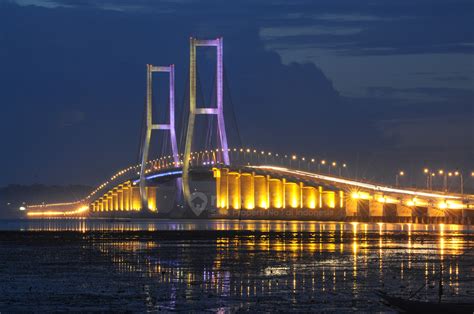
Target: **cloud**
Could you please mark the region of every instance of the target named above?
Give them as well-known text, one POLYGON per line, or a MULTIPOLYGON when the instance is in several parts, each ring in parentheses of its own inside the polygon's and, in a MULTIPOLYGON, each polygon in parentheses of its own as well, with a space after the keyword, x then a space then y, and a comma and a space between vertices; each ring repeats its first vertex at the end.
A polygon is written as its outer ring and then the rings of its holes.
POLYGON ((384 136, 393 141, 396 149, 425 151, 423 152, 434 151, 449 151, 460 150, 474 154, 474 132, 473 117, 465 116, 455 116, 431 117, 408 119, 403 119, 385 120, 378 122, 378 126, 382 132, 384 136))
POLYGON ((440 87, 424 87, 402 88, 395 88, 387 86, 375 86, 366 88, 369 96, 376 97, 393 97, 409 99, 411 98, 420 99, 425 101, 430 100, 448 100, 452 102, 471 104, 474 100, 474 90, 469 89, 440 87))
MULTIPOLYGON (((331 80, 317 65, 310 63, 283 64, 279 54, 266 48, 265 40, 259 36, 263 24, 276 28, 278 20, 284 19, 297 30, 302 25, 325 25, 328 34, 306 34, 310 36, 327 36, 328 40, 321 45, 331 44, 332 30, 352 28, 373 29, 377 23, 390 23, 395 20, 394 14, 364 5, 346 3, 344 11, 326 1, 317 15, 315 5, 304 2, 293 4, 272 4, 256 1, 239 3, 182 1, 156 2, 147 1, 87 2, 55 1, 70 7, 48 8, 10 5, 0 12, 0 83, 2 87, 1 103, 6 104, 0 131, 7 135, 20 118, 26 124, 11 142, 11 153, 0 156, 2 163, 27 165, 21 169, 7 169, 1 180, 11 182, 35 172, 55 183, 67 180, 88 183, 101 180, 114 170, 136 162, 137 158, 145 88, 145 64, 176 64, 178 121, 187 104, 188 36, 209 37, 224 36, 225 48, 226 97, 231 97, 244 145, 280 152, 294 152, 349 161, 360 153, 362 158, 376 152, 385 152, 382 166, 399 161, 391 155, 393 147, 409 148, 403 126, 419 133, 424 130, 415 127, 421 118, 438 119, 447 113, 469 116, 472 93, 461 89, 435 89, 420 87, 404 90, 393 87, 375 86, 365 98, 343 98, 334 87, 331 80), (57 130, 57 116, 51 116, 51 112, 61 112, 61 126, 75 125, 57 130), (69 169, 69 178, 64 178, 62 169, 69 169), (247 14, 249 6, 255 9, 252 15, 247 14), (35 159, 33 164, 27 158, 33 154, 35 159), (324 18, 325 12, 337 17, 324 18), (258 18, 265 13, 269 20, 258 18), (115 3, 114 10, 106 7, 115 3), (37 107, 38 99, 44 105, 37 107), (70 169, 69 164, 79 165, 70 169), (127 9, 134 3, 135 9, 127 9), (342 13, 350 15, 339 18, 342 13)), ((207 95, 213 72, 212 53, 203 48, 198 60, 203 92, 207 95)), ((375 173, 381 172, 372 161, 366 168, 375 173)), ((340 49, 357 49, 362 43, 356 42, 340 49)), ((227 119, 230 135, 233 131, 231 119, 227 119)), ((360 36, 356 34, 341 34, 336 36, 360 36)), ((397 13, 406 10, 402 4, 397 13)))
POLYGON ((130 12, 138 12, 163 16, 174 16, 178 18, 191 18, 202 21, 209 18, 215 21, 219 20, 224 24, 239 24, 250 19, 263 30, 265 45, 280 49, 290 48, 297 49, 304 47, 329 49, 335 52, 346 55, 377 55, 435 53, 474 53, 474 34, 471 30, 473 3, 468 0, 445 1, 439 0, 395 0, 379 2, 365 1, 354 2, 349 0, 296 1, 288 2, 262 1, 243 0, 236 2, 217 2, 209 0, 199 1, 190 0, 174 1, 133 0, 43 0, 31 2, 48 6, 55 5, 80 8, 92 8, 130 12))
MULTIPOLYGON (((112 171, 136 161, 145 92, 145 64, 176 64, 178 121, 186 105, 186 86, 188 71, 189 36, 207 37, 223 35, 225 44, 224 52, 228 91, 232 97, 243 140, 248 145, 263 145, 278 150, 283 140, 290 139, 300 132, 303 136, 293 142, 293 147, 312 134, 317 134, 308 150, 328 140, 318 129, 325 125, 330 126, 325 117, 335 110, 339 97, 331 82, 315 64, 283 64, 278 54, 265 49, 258 33, 258 27, 252 23, 241 23, 233 27, 220 27, 224 22, 187 19, 105 10, 93 8, 44 8, 33 6, 22 7, 11 5, 0 11, 0 48, 5 58, 0 59, 0 80, 4 89, 0 101, 7 104, 4 114, 13 118, 0 125, 3 131, 13 128, 20 116, 25 123, 16 141, 23 144, 11 154, 1 156, 5 163, 17 162, 35 152, 35 163, 24 162, 29 167, 4 174, 2 180, 12 181, 17 177, 27 178, 32 166, 53 182, 64 179, 61 170, 72 163, 83 166, 71 170, 70 176, 83 183, 101 179, 112 171), (57 133, 58 116, 52 116, 51 112, 59 112, 59 121, 62 131, 57 133), (49 167, 52 152, 54 152, 54 168, 49 167), (39 99, 43 102, 41 107, 36 105, 39 99)), ((204 80, 208 72, 213 73, 214 66, 204 48, 200 48, 198 62, 204 93, 212 80, 204 80)))

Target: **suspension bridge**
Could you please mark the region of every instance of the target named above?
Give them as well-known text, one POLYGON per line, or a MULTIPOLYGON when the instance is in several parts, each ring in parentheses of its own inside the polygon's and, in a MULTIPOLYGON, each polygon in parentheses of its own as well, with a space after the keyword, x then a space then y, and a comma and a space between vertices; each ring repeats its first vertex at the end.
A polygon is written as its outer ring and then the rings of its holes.
POLYGON ((163 66, 147 65, 146 105, 140 152, 140 162, 120 170, 100 185, 83 199, 69 203, 29 205, 27 214, 29 218, 52 217, 192 217, 223 218, 282 219, 433 223, 461 223, 470 224, 474 222, 474 195, 427 189, 403 188, 349 178, 344 171, 346 165, 342 165, 333 173, 321 171, 324 160, 306 159, 298 156, 259 150, 254 148, 229 146, 224 111, 224 86, 223 39, 202 40, 190 37, 189 100, 188 107, 183 112, 182 134, 184 147, 181 151, 177 139, 175 100, 175 65, 163 66), (214 101, 206 106, 198 106, 198 94, 197 53, 199 47, 214 47, 216 51, 215 83, 213 87, 214 101), (154 124, 153 75, 159 72, 167 73, 169 77, 168 107, 161 110, 167 112, 167 122, 154 124), (151 135, 155 131, 161 132, 162 147, 169 146, 168 152, 162 148, 162 156, 150 160, 151 135), (207 127, 200 131, 197 117, 207 117, 207 127), (203 140, 214 147, 198 146, 203 140))

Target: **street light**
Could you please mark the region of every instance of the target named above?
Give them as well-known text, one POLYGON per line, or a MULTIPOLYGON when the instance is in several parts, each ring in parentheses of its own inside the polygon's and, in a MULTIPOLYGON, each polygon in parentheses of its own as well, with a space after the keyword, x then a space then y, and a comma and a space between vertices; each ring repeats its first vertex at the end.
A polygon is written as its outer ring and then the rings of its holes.
MULTIPOLYGON (((341 170, 342 170, 340 166, 339 169, 339 177, 343 176, 341 174, 341 170)), ((342 168, 346 168, 347 166, 344 162, 342 165, 342 168)))
POLYGON ((405 174, 405 172, 403 171, 399 171, 396 176, 395 179, 396 183, 396 187, 400 186, 399 185, 399 177, 404 176, 405 174))
POLYGON ((318 165, 318 172, 320 172, 320 169, 321 165, 325 165, 326 163, 326 161, 325 160, 321 160, 321 161, 318 165))
POLYGON ((297 158, 297 156, 296 155, 292 155, 290 161, 289 160, 290 166, 291 169, 291 162, 292 160, 296 160, 297 158))
POLYGON ((442 169, 438 171, 439 175, 442 175, 443 177, 443 188, 446 193, 447 189, 447 173, 443 170, 442 169))
MULTIPOLYGON (((464 185, 462 173, 458 171, 455 171, 454 174, 454 176, 459 176, 460 178, 460 185, 461 195, 463 199, 463 191, 464 193, 463 187, 464 185)), ((474 176, 474 173, 471 174, 474 176)))
POLYGON ((431 177, 430 170, 428 168, 424 168, 423 171, 426 176, 426 187, 427 189, 431 189, 431 177))
POLYGON ((335 168, 337 165, 337 164, 334 160, 332 163, 328 165, 328 172, 330 175, 331 171, 331 166, 335 168))

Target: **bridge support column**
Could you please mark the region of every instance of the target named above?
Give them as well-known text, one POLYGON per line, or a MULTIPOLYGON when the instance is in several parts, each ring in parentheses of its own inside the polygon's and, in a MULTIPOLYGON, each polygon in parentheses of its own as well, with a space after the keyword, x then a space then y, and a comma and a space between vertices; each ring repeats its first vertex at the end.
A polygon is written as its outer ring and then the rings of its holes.
POLYGON ((254 175, 254 192, 255 206, 261 209, 267 209, 269 206, 268 194, 267 179, 265 176, 259 175, 254 175))
POLYGON ((148 188, 147 186, 147 201, 148 209, 154 212, 158 211, 157 210, 157 199, 156 201, 157 193, 157 188, 153 186, 149 186, 148 188))
POLYGON ((343 207, 344 209, 344 191, 341 190, 337 195, 338 195, 337 200, 338 207, 342 209, 343 207))
POLYGON ((335 194, 337 194, 333 191, 323 191, 322 199, 323 203, 323 208, 330 208, 334 209, 336 206, 336 198, 335 194))
POLYGON ((213 175, 215 179, 216 185, 216 208, 221 209, 229 209, 229 169, 224 168, 220 169, 216 168, 213 168, 213 175))
POLYGON ((385 204, 377 201, 377 197, 373 197, 375 198, 371 200, 369 200, 369 212, 370 220, 373 221, 382 221, 383 215, 383 205, 385 204))
POLYGON ((412 212, 412 208, 408 206, 401 204, 397 204, 397 208, 396 206, 398 220, 401 222, 411 222, 412 212))
POLYGON ((300 188, 298 184, 293 182, 288 182, 286 183, 285 184, 285 208, 299 208, 301 203, 300 198, 300 188))
POLYGON ((137 211, 139 211, 140 210, 142 205, 141 202, 140 192, 138 187, 134 186, 132 187, 131 188, 131 209, 137 211))
POLYGON ((383 206, 383 213, 384 221, 389 222, 395 222, 398 220, 397 217, 397 204, 391 203, 384 203, 383 206))
POLYGON ((439 223, 444 222, 445 218, 445 211, 441 209, 430 206, 427 209, 427 214, 429 221, 429 223, 439 223))
POLYGON ((107 211, 108 209, 107 210, 106 197, 105 199, 103 195, 100 199, 100 203, 101 211, 107 211))
POLYGON ((268 182, 269 186, 269 190, 270 208, 274 208, 279 209, 283 208, 284 201, 283 200, 283 194, 282 181, 278 179, 269 179, 268 182))
POLYGON ((306 186, 302 188, 302 194, 303 208, 311 209, 315 209, 317 204, 317 192, 316 188, 310 186, 306 186))
POLYGON ((242 173, 241 176, 241 185, 242 205, 243 209, 245 209, 250 210, 255 208, 255 200, 254 195, 255 197, 254 180, 254 174, 252 173, 242 173))
POLYGON ((112 191, 109 191, 107 195, 108 210, 111 211, 115 210, 114 209, 113 204, 113 200, 112 191))
POLYGON ((321 209, 323 208, 323 190, 322 186, 319 186, 318 189, 318 208, 321 209))
POLYGON ((358 209, 358 200, 353 198, 348 198, 345 203, 346 214, 346 218, 347 218, 350 220, 354 219, 357 215, 358 209))
POLYGON ((223 169, 220 169, 221 174, 220 177, 220 192, 219 197, 218 199, 219 203, 218 207, 221 208, 225 209, 229 209, 229 186, 228 182, 229 176, 229 169, 225 168, 221 168, 223 169))
POLYGON ((112 206, 114 211, 117 211, 118 209, 118 189, 116 188, 114 188, 112 192, 112 206))
POLYGON ((471 225, 469 224, 474 224, 474 210, 470 209, 463 209, 462 212, 463 223, 466 224, 471 225))
POLYGON ((412 219, 414 223, 427 223, 428 221, 428 207, 422 206, 415 206, 412 210, 412 219))
POLYGON ((121 184, 118 188, 117 192, 118 204, 118 210, 122 211, 124 210, 123 203, 123 187, 121 184))
POLYGON ((369 205, 370 200, 368 199, 359 199, 357 205, 357 219, 361 221, 368 221, 370 218, 370 203, 369 205))
POLYGON ((131 209, 130 202, 131 197, 130 196, 131 192, 131 188, 129 183, 127 183, 123 188, 123 207, 125 211, 129 211, 131 209))
POLYGON ((228 201, 229 207, 233 209, 238 210, 241 208, 241 199, 240 178, 240 173, 236 172, 229 172, 228 177, 228 201))
POLYGON ((459 224, 463 222, 463 209, 453 209, 452 208, 444 210, 445 216, 445 220, 449 220, 448 224, 449 223, 452 223, 459 224))

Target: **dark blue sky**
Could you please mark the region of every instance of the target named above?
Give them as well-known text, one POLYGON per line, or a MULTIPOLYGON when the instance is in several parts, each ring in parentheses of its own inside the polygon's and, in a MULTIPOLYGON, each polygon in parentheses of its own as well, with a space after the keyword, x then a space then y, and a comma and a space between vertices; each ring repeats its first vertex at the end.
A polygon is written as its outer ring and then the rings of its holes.
POLYGON ((145 88, 145 64, 176 64, 177 86, 177 105, 182 107, 187 75, 189 36, 208 37, 224 36, 226 72, 243 144, 247 146, 346 161, 352 169, 369 178, 391 178, 399 168, 414 173, 424 166, 474 170, 474 61, 473 2, 453 0, 419 0, 355 1, 349 0, 299 1, 180 1, 122 0, 113 1, 51 0, 25 0, 13 2, 0 0, 0 131, 2 142, 0 186, 10 183, 82 183, 94 185, 118 169, 136 162, 145 88))

